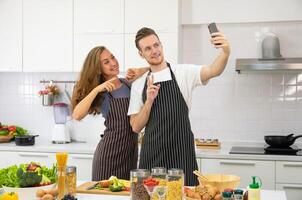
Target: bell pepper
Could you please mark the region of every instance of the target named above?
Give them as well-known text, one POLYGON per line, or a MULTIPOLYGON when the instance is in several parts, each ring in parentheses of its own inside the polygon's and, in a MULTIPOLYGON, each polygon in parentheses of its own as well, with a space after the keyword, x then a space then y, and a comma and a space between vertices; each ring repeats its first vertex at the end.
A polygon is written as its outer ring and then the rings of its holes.
POLYGON ((8 126, 8 131, 12 132, 16 132, 16 128, 17 130, 16 126, 8 126))
POLYGON ((19 200, 17 193, 11 192, 9 193, 4 193, 1 198, 1 200, 19 200))

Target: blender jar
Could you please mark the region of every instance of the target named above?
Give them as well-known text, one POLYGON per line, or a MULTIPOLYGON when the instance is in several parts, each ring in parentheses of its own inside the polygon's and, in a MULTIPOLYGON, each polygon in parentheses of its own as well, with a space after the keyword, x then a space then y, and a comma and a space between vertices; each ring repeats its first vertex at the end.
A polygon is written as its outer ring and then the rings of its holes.
POLYGON ((67 120, 66 121, 68 114, 69 116, 69 111, 68 104, 64 103, 57 103, 53 104, 54 111, 54 115, 55 123, 58 124, 65 124, 67 120))

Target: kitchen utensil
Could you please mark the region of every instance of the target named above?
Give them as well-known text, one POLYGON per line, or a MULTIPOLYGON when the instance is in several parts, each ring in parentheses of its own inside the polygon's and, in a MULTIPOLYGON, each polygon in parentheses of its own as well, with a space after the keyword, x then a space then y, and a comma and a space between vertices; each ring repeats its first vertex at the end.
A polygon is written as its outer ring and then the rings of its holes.
POLYGON ((66 125, 67 119, 69 115, 69 108, 68 104, 60 102, 61 103, 56 103, 53 105, 54 113, 54 119, 55 123, 52 132, 52 142, 58 144, 62 144, 71 142, 70 135, 68 128, 66 125))
POLYGON ((194 174, 200 178, 205 180, 208 181, 208 178, 200 173, 200 172, 196 170, 192 172, 194 173, 194 174))
POLYGON ((198 180, 200 185, 205 185, 209 184, 213 186, 218 188, 220 192, 222 192, 227 188, 233 189, 237 188, 240 183, 240 178, 239 176, 223 174, 208 174, 204 175, 208 180, 203 179, 198 176, 198 180))
POLYGON ((40 135, 24 135, 20 136, 15 136, 15 144, 19 146, 27 146, 34 145, 35 143, 35 137, 37 137, 40 135))
POLYGON ((269 135, 264 137, 266 143, 271 146, 274 147, 285 148, 290 146, 293 145, 296 139, 302 137, 302 135, 293 136, 293 134, 292 134, 285 136, 273 135, 269 135))

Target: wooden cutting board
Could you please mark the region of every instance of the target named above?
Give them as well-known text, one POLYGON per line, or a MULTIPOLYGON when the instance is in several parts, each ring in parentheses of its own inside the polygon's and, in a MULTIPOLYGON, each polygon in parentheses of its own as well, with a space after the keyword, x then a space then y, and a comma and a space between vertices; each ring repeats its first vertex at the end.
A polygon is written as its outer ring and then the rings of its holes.
POLYGON ((112 195, 129 196, 130 196, 130 192, 129 191, 113 192, 110 191, 109 188, 99 189, 92 189, 88 190, 87 188, 91 187, 92 186, 98 182, 86 182, 81 185, 77 187, 77 193, 94 194, 99 194, 112 195))

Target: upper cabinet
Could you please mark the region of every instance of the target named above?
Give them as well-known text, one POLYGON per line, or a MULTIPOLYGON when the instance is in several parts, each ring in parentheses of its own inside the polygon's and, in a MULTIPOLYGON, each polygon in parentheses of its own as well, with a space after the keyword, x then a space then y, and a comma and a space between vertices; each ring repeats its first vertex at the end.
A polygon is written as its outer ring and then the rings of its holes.
POLYGON ((125 5, 125 33, 136 33, 140 28, 144 27, 148 27, 153 29, 158 32, 178 32, 179 17, 178 12, 179 7, 178 0, 164 0, 166 1, 158 0, 149 1, 135 0, 126 0, 125 5))
POLYGON ((74 29, 75 35, 92 34, 102 34, 123 33, 124 31, 124 0, 109 0, 111 1, 105 0, 74 0, 74 29))
POLYGON ((105 46, 115 55, 118 60, 120 64, 121 71, 123 71, 124 61, 124 0, 74 0, 74 71, 80 71, 83 65, 85 59, 87 55, 91 49, 97 46, 105 46))
POLYGON ((255 0, 246 2, 241 0, 227 0, 229 1, 221 0, 216 1, 206 0, 192 0, 188 1, 186 0, 182 0, 182 24, 207 24, 214 21, 218 23, 229 23, 252 22, 262 22, 285 21, 293 21, 302 20, 302 14, 301 10, 302 6, 302 0, 289 0, 285 1, 281 0, 255 0))
POLYGON ((164 50, 164 54, 166 61, 173 63, 178 63, 178 49, 179 39, 178 35, 179 25, 179 5, 178 0, 168 0, 164 1, 158 0, 151 1, 131 0, 126 0, 125 5, 125 70, 130 67, 139 67, 147 65, 146 61, 139 56, 138 51, 135 45, 135 36, 138 30, 144 27, 148 27, 154 29, 158 35, 163 45, 164 50))
POLYGON ((22 71, 22 1, 18 0, 1 0, 0 3, 0 71, 22 71))
POLYGON ((73 50, 72 52, 73 44, 73 0, 23 0, 23 71, 56 72, 72 71, 73 61, 73 50))

